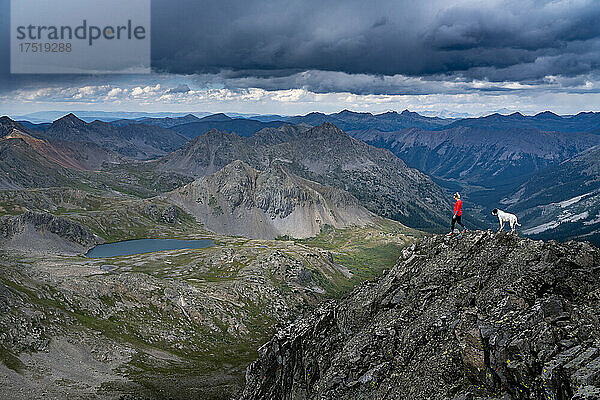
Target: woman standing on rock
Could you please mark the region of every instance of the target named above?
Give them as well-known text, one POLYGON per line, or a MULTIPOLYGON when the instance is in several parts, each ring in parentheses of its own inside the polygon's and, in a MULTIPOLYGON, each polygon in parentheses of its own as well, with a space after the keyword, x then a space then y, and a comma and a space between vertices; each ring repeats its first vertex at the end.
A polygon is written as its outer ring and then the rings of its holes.
POLYGON ((450 236, 453 234, 456 222, 463 227, 462 233, 466 232, 468 230, 467 229, 461 220, 462 214, 462 200, 460 199, 460 195, 457 191, 454 195, 455 202, 454 207, 454 211, 451 226, 451 230, 448 236, 450 236))

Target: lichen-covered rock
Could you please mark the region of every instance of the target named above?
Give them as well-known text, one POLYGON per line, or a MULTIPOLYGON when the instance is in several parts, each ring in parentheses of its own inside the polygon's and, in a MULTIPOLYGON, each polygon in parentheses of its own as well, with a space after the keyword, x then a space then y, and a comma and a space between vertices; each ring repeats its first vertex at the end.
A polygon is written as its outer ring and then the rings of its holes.
POLYGON ((571 242, 565 243, 532 241, 510 234, 473 231, 459 238, 439 236, 427 238, 405 253, 394 268, 377 281, 363 284, 339 303, 327 303, 312 314, 284 329, 260 349, 258 359, 248 367, 242 400, 285 399, 484 399, 596 399, 600 397, 600 251, 587 243, 571 242))

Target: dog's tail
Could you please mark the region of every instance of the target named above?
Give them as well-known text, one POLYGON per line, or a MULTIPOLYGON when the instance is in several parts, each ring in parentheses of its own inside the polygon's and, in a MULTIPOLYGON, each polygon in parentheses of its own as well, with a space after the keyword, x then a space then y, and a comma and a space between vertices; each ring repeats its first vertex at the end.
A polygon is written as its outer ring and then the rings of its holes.
POLYGON ((519 224, 518 222, 518 220, 515 224, 517 225, 515 226, 521 226, 520 222, 519 224))

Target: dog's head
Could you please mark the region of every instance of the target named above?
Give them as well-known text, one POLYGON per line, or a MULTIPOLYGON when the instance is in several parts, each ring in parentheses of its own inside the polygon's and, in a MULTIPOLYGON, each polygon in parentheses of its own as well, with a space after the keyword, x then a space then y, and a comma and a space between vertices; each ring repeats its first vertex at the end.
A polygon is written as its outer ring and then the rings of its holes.
POLYGON ((492 215, 497 215, 498 213, 498 209, 493 209, 491 212, 492 215))

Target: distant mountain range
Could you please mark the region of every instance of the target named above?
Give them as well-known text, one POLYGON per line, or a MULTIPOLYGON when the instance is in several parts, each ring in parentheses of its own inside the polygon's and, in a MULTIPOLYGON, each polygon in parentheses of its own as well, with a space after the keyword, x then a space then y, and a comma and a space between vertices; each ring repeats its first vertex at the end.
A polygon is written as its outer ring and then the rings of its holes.
POLYGON ((170 190, 191 180, 180 175, 167 172, 158 174, 154 169, 150 174, 143 164, 129 170, 123 166, 127 158, 92 142, 37 138, 31 135, 40 133, 28 130, 18 123, 4 116, 0 121, 0 190, 15 190, 63 187, 106 192, 112 196, 117 193, 147 197, 161 191, 170 190))
POLYGON ((58 176, 72 176, 71 170, 90 170, 99 169, 104 162, 117 162, 121 159, 117 154, 91 143, 73 142, 58 140, 50 141, 34 137, 35 132, 30 131, 18 123, 6 117, 1 117, 0 122, 0 146, 4 149, 2 166, 4 173, 0 180, 4 182, 0 186, 16 188, 24 187, 51 186, 59 181, 58 176))
POLYGON ((338 113, 326 114, 317 112, 296 116, 278 116, 274 115, 260 116, 246 116, 234 115, 234 117, 221 113, 200 117, 190 114, 178 117, 129 119, 111 122, 115 124, 144 123, 173 129, 189 137, 196 137, 212 129, 228 132, 234 132, 241 136, 249 136, 266 127, 278 127, 284 123, 316 126, 326 122, 332 123, 344 131, 355 131, 374 130, 382 132, 394 132, 410 128, 417 128, 429 131, 436 131, 461 127, 467 127, 483 130, 536 129, 543 131, 572 132, 583 132, 600 131, 600 113, 583 112, 576 115, 560 116, 550 112, 544 112, 531 116, 514 113, 506 115, 497 113, 477 118, 445 118, 425 116, 418 113, 405 110, 400 113, 394 111, 378 114, 353 112, 345 110, 338 113))
MULTIPOLYGON (((479 118, 450 119, 423 116, 415 112, 359 113, 346 110, 335 114, 312 113, 302 116, 210 115, 179 114, 140 116, 108 122, 98 121, 86 122, 71 113, 49 124, 17 123, 7 118, 0 120, 4 149, 20 156, 6 157, 5 170, 18 170, 20 158, 29 159, 36 153, 45 159, 36 163, 40 178, 46 169, 55 178, 27 181, 24 176, 4 177, 4 187, 32 186, 59 182, 65 171, 42 167, 46 161, 55 162, 70 175, 73 170, 96 170, 130 160, 156 160, 142 166, 131 165, 120 179, 127 179, 139 169, 147 180, 154 174, 168 174, 164 187, 172 187, 180 178, 172 179, 173 174, 194 179, 213 174, 238 159, 261 172, 278 162, 286 163, 288 172, 304 179, 349 192, 368 210, 418 228, 440 230, 447 225, 448 194, 456 190, 463 193, 469 218, 475 226, 482 226, 478 221, 493 222, 487 209, 501 207, 520 213, 525 231, 533 235, 543 235, 538 229, 552 213, 542 207, 583 196, 581 200, 593 198, 585 185, 573 184, 568 187, 554 181, 560 176, 567 182, 578 182, 582 179, 576 166, 582 156, 593 162, 585 151, 600 144, 600 113, 589 112, 566 116, 545 112, 530 116, 514 113, 506 115, 498 113, 479 118), (551 198, 542 190, 535 191, 540 182, 553 193, 551 198), (367 146, 362 142, 390 151, 395 155, 367 146), (18 138, 28 144, 29 149, 14 142, 18 138)), ((561 229, 549 228, 543 231, 558 238, 575 237, 578 225, 561 223, 561 229)), ((581 230, 590 238, 598 234, 591 228, 581 230)))
POLYGON ((524 179, 539 171, 565 160, 592 146, 600 144, 600 135, 589 133, 552 132, 530 127, 526 128, 515 128, 509 124, 503 129, 489 129, 472 126, 456 126, 452 124, 446 129, 438 131, 428 131, 415 128, 392 132, 383 132, 375 130, 357 131, 349 132, 352 136, 375 146, 389 149, 411 166, 440 179, 466 184, 498 188, 507 184, 522 183, 524 179))
POLYGON ((52 123, 45 131, 31 131, 34 136, 44 139, 73 142, 90 143, 126 157, 137 159, 149 159, 164 155, 182 146, 188 139, 174 131, 156 126, 140 124, 132 124, 119 126, 96 120, 88 124, 73 114, 68 114, 52 123))
POLYGON ((229 133, 235 133, 241 136, 248 137, 261 130, 268 127, 279 127, 285 122, 281 121, 269 121, 263 122, 258 120, 243 118, 231 118, 225 114, 219 113, 200 118, 190 114, 182 117, 172 118, 144 118, 136 120, 120 120, 112 122, 113 125, 121 126, 125 126, 133 124, 143 124, 165 128, 169 128, 189 138, 195 138, 213 129, 229 133))
POLYGON ((411 127, 415 127, 425 129, 440 129, 453 121, 451 120, 434 117, 426 117, 417 113, 406 110, 400 113, 394 112, 388 112, 374 115, 370 113, 358 113, 345 110, 334 114, 312 113, 302 116, 290 117, 286 119, 286 122, 298 124, 303 123, 311 125, 317 125, 327 122, 333 123, 341 129, 345 131, 349 131, 363 129, 375 129, 383 131, 394 131, 411 127))
POLYGON ((571 132, 596 132, 600 131, 600 113, 588 112, 581 112, 576 115, 562 116, 547 111, 531 116, 526 116, 517 112, 509 115, 494 114, 478 118, 469 118, 456 121, 449 125, 449 128, 458 127, 475 127, 479 129, 493 130, 522 129, 535 128, 544 131, 571 132))
POLYGON ((172 118, 145 118, 114 121, 111 123, 121 125, 127 123, 143 123, 172 128, 188 137, 195 137, 211 129, 216 129, 226 132, 234 132, 241 136, 248 136, 265 127, 277 127, 284 123, 316 126, 328 122, 334 124, 344 131, 362 129, 376 129, 384 131, 393 131, 411 127, 434 130, 441 129, 455 121, 454 119, 446 119, 435 117, 429 117, 405 110, 399 113, 393 111, 379 114, 361 113, 344 110, 338 113, 326 114, 317 112, 296 116, 281 116, 275 115, 259 116, 255 115, 249 116, 244 116, 232 114, 234 117, 221 113, 198 118, 190 114, 182 117, 172 118), (184 127, 176 127, 185 124, 191 124, 184 127))
POLYGON ((261 130, 270 127, 277 128, 285 122, 279 121, 260 122, 256 120, 239 118, 233 119, 223 114, 217 114, 200 119, 196 122, 192 122, 172 127, 173 130, 189 138, 195 138, 207 132, 212 129, 216 129, 223 132, 231 133, 235 133, 241 136, 248 137, 261 130))
POLYGON ((179 117, 149 117, 139 118, 134 120, 130 119, 121 119, 110 122, 114 125, 119 126, 125 126, 135 124, 141 124, 157 126, 163 128, 171 128, 175 126, 193 122, 201 121, 197 116, 191 114, 187 114, 187 115, 179 117))

